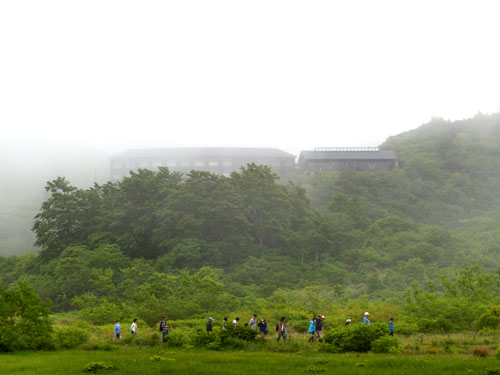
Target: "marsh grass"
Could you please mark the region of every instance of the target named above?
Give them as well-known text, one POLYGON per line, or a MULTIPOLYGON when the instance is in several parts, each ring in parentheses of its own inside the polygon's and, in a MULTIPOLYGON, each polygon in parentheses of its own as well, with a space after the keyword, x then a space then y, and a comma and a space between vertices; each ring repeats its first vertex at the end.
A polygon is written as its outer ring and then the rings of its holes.
POLYGON ((111 351, 99 350, 88 351, 84 350, 67 350, 47 352, 21 352, 0 354, 0 374, 42 375, 47 374, 82 374, 86 364, 93 362, 103 362, 113 366, 116 374, 161 374, 165 373, 188 374, 304 374, 318 372, 325 374, 426 374, 457 374, 486 373, 486 369, 499 368, 500 364, 494 357, 480 358, 441 354, 429 355, 381 354, 336 354, 320 353, 312 350, 299 352, 251 351, 216 351, 193 349, 172 349, 164 347, 142 347, 120 346, 118 350, 111 351), (161 358, 154 361, 150 358, 161 358))

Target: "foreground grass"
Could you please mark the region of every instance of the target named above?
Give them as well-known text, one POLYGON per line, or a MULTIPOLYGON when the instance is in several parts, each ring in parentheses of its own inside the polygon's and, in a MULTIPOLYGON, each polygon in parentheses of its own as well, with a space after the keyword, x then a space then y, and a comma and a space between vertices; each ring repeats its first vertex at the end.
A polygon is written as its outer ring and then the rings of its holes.
POLYGON ((453 355, 408 355, 402 354, 394 355, 372 354, 330 354, 314 352, 300 353, 248 352, 240 351, 222 352, 194 349, 175 349, 122 347, 116 350, 108 351, 71 350, 47 352, 21 352, 0 354, 0 374, 52 374, 82 374, 86 364, 95 361, 113 365, 114 371, 98 371, 98 373, 121 374, 270 374, 309 374, 314 373, 333 374, 487 374, 489 369, 500 369, 500 362, 494 358, 476 358, 453 355))

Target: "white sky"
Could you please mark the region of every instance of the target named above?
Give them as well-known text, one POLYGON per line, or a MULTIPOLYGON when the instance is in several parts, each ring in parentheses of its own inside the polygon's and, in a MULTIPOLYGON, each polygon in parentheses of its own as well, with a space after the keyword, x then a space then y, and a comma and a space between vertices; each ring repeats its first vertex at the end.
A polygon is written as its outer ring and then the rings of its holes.
POLYGON ((238 146, 277 147, 293 153, 317 146, 376 146, 390 136, 416 127, 434 117, 457 119, 471 117, 479 111, 490 113, 500 110, 500 1, 421 1, 354 1, 271 1, 206 0, 148 1, 2 0, 0 4, 0 127, 3 141, 16 142, 87 145, 114 151, 147 146, 238 146))

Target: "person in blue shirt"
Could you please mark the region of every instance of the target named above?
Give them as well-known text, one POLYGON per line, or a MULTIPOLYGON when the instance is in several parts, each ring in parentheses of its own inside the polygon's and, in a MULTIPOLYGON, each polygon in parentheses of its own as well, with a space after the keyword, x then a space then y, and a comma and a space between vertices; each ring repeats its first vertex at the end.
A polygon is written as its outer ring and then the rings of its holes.
POLYGON ((366 312, 364 314, 363 322, 368 325, 370 325, 370 320, 368 318, 369 314, 370 313, 366 312))
POLYGON ((391 317, 388 323, 389 333, 390 336, 394 336, 395 329, 394 326, 394 322, 393 324, 394 319, 391 317))
POLYGON ((121 336, 121 326, 118 320, 117 320, 115 325, 114 327, 114 331, 116 338, 117 339, 119 340, 121 336))
POLYGON ((314 317, 310 320, 309 325, 308 332, 311 336, 309 340, 307 341, 312 342, 313 342, 315 338, 316 326, 316 317, 314 317))

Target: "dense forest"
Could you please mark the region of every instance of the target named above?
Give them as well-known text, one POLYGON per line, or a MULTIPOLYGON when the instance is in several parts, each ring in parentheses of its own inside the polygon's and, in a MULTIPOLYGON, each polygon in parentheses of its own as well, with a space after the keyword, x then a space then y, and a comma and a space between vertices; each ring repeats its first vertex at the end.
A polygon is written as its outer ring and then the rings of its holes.
POLYGON ((397 315, 410 322, 418 316, 421 329, 497 328, 500 318, 500 206, 500 114, 478 115, 472 119, 453 122, 436 119, 414 130, 389 138, 380 148, 395 150, 401 169, 375 172, 316 172, 309 176, 298 173, 281 180, 269 167, 251 164, 228 177, 193 170, 186 177, 162 167, 158 171, 138 170, 119 182, 96 184, 88 188, 76 188, 65 177, 59 177, 46 183, 47 196, 34 220, 33 233, 39 252, 0 258, 0 279, 2 288, 16 288, 18 281, 28 282, 43 299, 50 299, 54 311, 79 310, 90 322, 101 323, 120 317, 140 316, 152 325, 165 309, 173 319, 200 317, 207 313, 260 309, 296 311, 305 316, 320 309, 336 311, 340 317, 345 311, 377 305, 377 310, 397 315))

